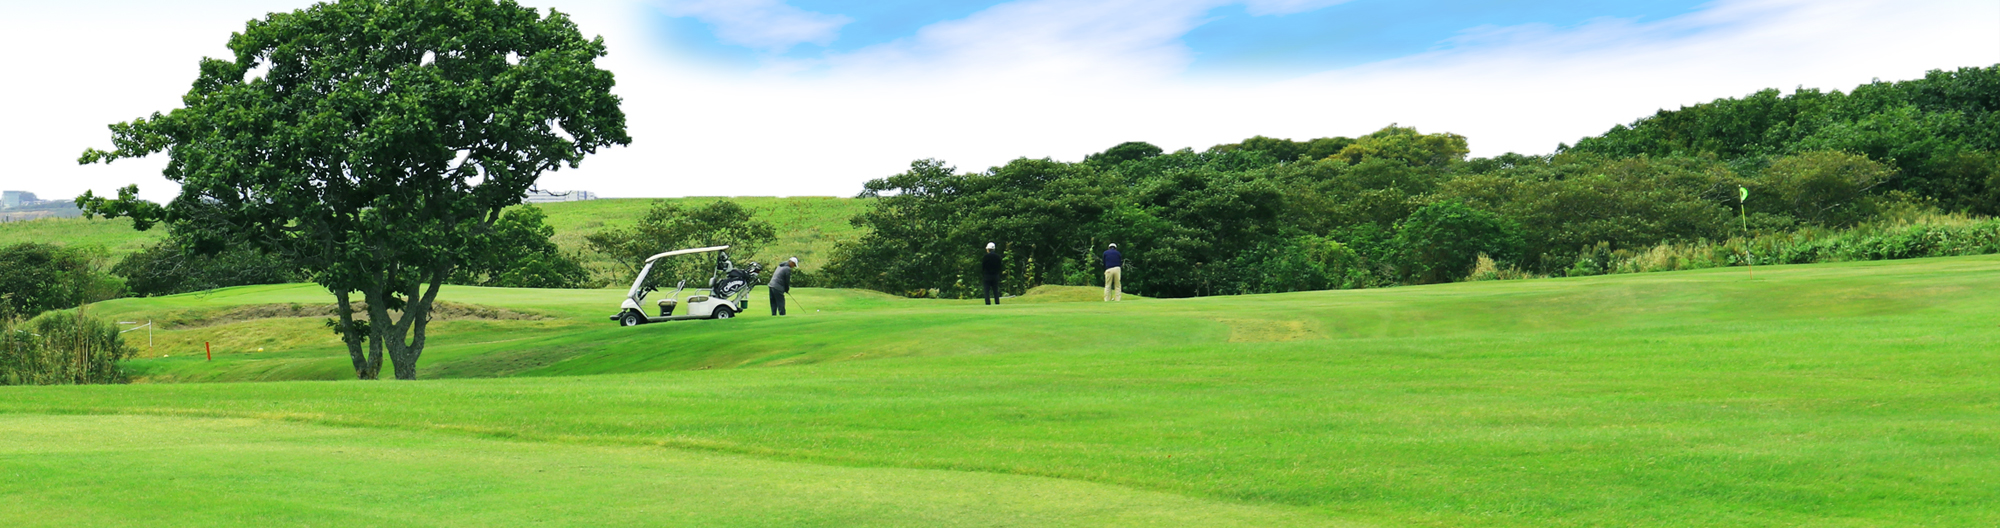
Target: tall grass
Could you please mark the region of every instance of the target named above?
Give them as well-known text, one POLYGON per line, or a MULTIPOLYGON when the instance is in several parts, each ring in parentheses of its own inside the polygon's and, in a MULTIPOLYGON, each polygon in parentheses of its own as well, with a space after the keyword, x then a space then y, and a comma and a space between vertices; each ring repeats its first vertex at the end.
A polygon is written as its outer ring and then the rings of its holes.
POLYGON ((1959 214, 1921 213, 1895 216, 1845 229, 1808 228, 1795 231, 1719 241, 1697 241, 1689 243, 1665 243, 1638 250, 1613 250, 1604 245, 1584 248, 1577 264, 1569 270, 1569 275, 1671 271, 1747 265, 1801 264, 1975 255, 2000 253, 2000 219, 1959 214))
POLYGON ((117 363, 132 356, 132 350, 125 347, 119 331, 115 325, 100 319, 67 311, 53 311, 27 321, 17 319, 0 321, 0 385, 33 385, 111 383, 123 382, 126 378, 117 363))

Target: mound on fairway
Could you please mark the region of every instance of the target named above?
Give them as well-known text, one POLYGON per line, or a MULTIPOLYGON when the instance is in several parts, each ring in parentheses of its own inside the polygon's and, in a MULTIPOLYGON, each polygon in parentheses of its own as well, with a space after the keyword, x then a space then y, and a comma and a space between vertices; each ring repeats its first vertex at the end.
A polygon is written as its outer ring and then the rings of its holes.
MULTIPOLYGON (((1002 304, 906 299, 842 290, 802 290, 794 317, 760 316, 618 328, 603 319, 620 292, 448 289, 443 299, 548 316, 541 320, 476 320, 440 334, 419 375, 507 378, 386 382, 292 382, 0 388, 0 474, 12 511, 61 511, 61 515, 8 517, 34 524, 217 524, 239 519, 366 526, 401 513, 435 524, 1327 525, 1568 526, 1983 526, 2000 524, 2000 355, 1992 344, 2000 335, 2000 256, 1762 268, 1752 281, 1739 269, 1218 298, 1002 304), (224 507, 203 507, 188 498, 221 487, 224 507)), ((210 363, 174 354, 133 363, 161 380, 283 378, 346 361, 338 349, 302 347, 279 353, 232 352, 210 363)), ((105 303, 91 309, 119 315, 291 302, 314 294, 310 286, 277 286, 105 303)))

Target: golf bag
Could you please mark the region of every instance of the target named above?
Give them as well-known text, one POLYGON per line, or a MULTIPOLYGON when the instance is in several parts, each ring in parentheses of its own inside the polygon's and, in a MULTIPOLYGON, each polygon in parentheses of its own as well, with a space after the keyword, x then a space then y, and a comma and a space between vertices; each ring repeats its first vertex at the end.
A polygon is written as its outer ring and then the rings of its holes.
POLYGON ((744 289, 756 284, 758 273, 751 269, 732 269, 727 271, 725 275, 719 278, 711 290, 716 297, 732 297, 744 289))

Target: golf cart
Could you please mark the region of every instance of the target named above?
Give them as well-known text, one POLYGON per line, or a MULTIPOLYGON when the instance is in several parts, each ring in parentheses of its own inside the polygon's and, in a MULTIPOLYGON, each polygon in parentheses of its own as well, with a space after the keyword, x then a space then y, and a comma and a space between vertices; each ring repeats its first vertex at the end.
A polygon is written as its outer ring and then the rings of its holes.
POLYGON ((747 268, 736 268, 725 251, 731 246, 725 246, 683 249, 658 254, 648 258, 622 304, 620 313, 609 317, 623 326, 634 326, 647 323, 693 319, 727 319, 748 308, 747 296, 757 283, 760 266, 752 261, 747 268), (674 291, 657 302, 658 316, 649 316, 641 305, 648 293, 658 290, 646 280, 658 262, 665 257, 717 252, 716 264, 706 287, 693 290, 685 300, 685 313, 678 316, 674 312, 683 302, 679 295, 688 290, 686 280, 681 280, 674 291))

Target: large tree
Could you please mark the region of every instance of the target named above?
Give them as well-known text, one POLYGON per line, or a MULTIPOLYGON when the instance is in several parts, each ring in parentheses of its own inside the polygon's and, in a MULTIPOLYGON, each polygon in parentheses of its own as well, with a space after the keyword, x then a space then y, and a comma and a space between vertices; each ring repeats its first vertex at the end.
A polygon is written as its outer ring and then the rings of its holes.
POLYGON ((600 147, 629 144, 612 74, 593 65, 606 52, 602 39, 585 39, 567 16, 552 10, 545 16, 507 0, 343 0, 252 21, 228 41, 234 60, 205 59, 181 109, 111 126, 115 151, 86 150, 80 163, 103 162, 164 152, 170 160, 164 176, 181 184, 181 194, 164 208, 138 202, 129 191, 112 201, 87 194, 77 200, 94 214, 134 216, 142 228, 160 220, 201 248, 245 244, 285 254, 334 295, 339 307, 333 325, 348 346, 358 378, 377 378, 385 348, 398 379, 414 379, 432 306, 441 285, 476 252, 505 207, 516 204, 542 173, 577 164, 600 147), (350 300, 353 292, 362 293, 368 321, 356 320, 350 300))

